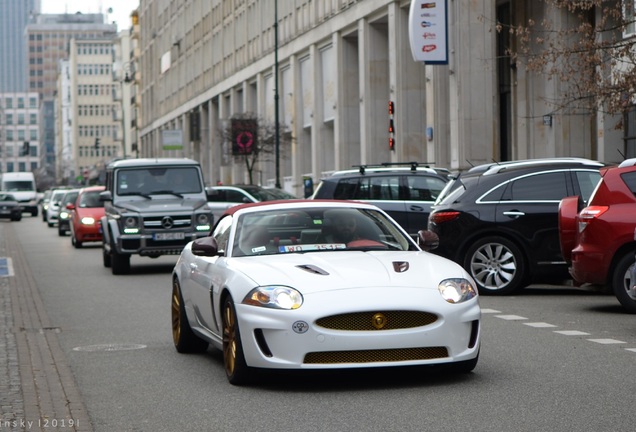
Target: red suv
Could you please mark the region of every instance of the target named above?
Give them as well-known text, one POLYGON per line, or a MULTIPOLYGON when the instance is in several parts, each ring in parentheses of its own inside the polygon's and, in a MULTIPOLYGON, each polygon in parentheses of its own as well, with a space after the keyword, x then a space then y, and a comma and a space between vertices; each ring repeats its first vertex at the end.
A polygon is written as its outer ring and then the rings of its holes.
POLYGON ((634 265, 636 249, 635 233, 636 223, 636 159, 628 159, 617 166, 602 168, 599 182, 585 207, 579 197, 569 197, 562 200, 559 207, 559 228, 562 254, 570 264, 570 272, 575 282, 606 285, 610 287, 623 307, 630 313, 636 313, 636 291, 631 288, 630 268, 634 265))

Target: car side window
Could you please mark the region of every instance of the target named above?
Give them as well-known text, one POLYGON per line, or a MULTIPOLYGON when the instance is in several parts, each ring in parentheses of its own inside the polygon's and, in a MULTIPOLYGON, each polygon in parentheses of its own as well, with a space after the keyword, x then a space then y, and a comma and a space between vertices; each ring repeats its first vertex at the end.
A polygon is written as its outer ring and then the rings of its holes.
POLYGON ((400 177, 396 176, 383 176, 379 177, 370 177, 369 197, 370 199, 379 200, 400 200, 400 177))
POLYGON ((553 172, 551 173, 543 173, 520 178, 512 182, 509 189, 510 193, 510 199, 514 201, 558 201, 568 195, 566 184, 567 179, 565 172, 553 172))
POLYGON ((600 180, 600 173, 597 171, 577 171, 575 174, 583 200, 587 202, 589 199, 596 186, 600 180))
POLYGON ((243 199, 247 197, 241 192, 233 190, 227 190, 226 193, 226 198, 227 202, 240 203, 242 203, 247 202, 243 199))
POLYGON ((412 201, 435 201, 440 194, 447 182, 435 177, 421 176, 407 176, 408 193, 406 199, 412 201))
MULTIPOLYGON (((333 196, 334 199, 346 200, 347 199, 354 199, 355 196, 358 199, 366 199, 364 198, 359 198, 363 195, 360 191, 361 186, 359 178, 350 178, 348 179, 341 179, 338 183, 335 189, 333 196)), ((365 190, 369 190, 366 187, 365 190)))

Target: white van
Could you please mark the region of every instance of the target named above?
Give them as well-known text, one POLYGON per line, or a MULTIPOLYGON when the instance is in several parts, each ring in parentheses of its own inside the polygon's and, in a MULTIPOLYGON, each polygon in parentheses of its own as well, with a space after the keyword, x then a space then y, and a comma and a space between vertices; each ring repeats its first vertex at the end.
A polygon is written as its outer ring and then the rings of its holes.
POLYGON ((24 212, 28 212, 33 216, 38 216, 37 192, 35 178, 32 172, 12 172, 0 174, 0 191, 9 192, 16 197, 22 206, 24 212))

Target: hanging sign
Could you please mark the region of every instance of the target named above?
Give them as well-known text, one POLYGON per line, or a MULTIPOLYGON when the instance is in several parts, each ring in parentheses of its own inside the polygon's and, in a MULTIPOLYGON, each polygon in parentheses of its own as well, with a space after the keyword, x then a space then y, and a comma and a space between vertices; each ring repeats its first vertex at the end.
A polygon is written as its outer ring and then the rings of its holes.
POLYGON ((438 0, 434 1, 426 0, 412 0, 409 13, 409 38, 412 54, 415 61, 423 62, 428 65, 433 64, 448 64, 448 41, 447 0, 438 0))

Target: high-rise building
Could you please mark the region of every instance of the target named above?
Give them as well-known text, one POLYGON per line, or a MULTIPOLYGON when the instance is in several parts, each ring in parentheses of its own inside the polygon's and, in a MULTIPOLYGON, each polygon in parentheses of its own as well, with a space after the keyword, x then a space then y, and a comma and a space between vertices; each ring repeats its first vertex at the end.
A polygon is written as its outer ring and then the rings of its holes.
POLYGON ((44 164, 50 175, 54 175, 55 169, 55 104, 54 99, 56 95, 60 61, 68 59, 71 40, 106 40, 114 38, 117 34, 117 28, 115 24, 105 24, 105 16, 101 14, 83 14, 78 12, 74 14, 47 14, 39 15, 34 23, 26 25, 26 33, 28 56, 28 90, 40 93, 42 104, 42 123, 43 131, 42 142, 44 146, 45 156, 44 164))
POLYGON ((0 93, 7 92, 27 92, 27 72, 26 43, 24 35, 24 30, 26 26, 40 11, 41 0, 0 0, 0 93))
POLYGON ((37 93, 29 93, 16 92, 12 93, 0 93, 0 138, 0 172, 15 172, 20 171, 35 172, 39 167, 39 134, 39 102, 37 93))

